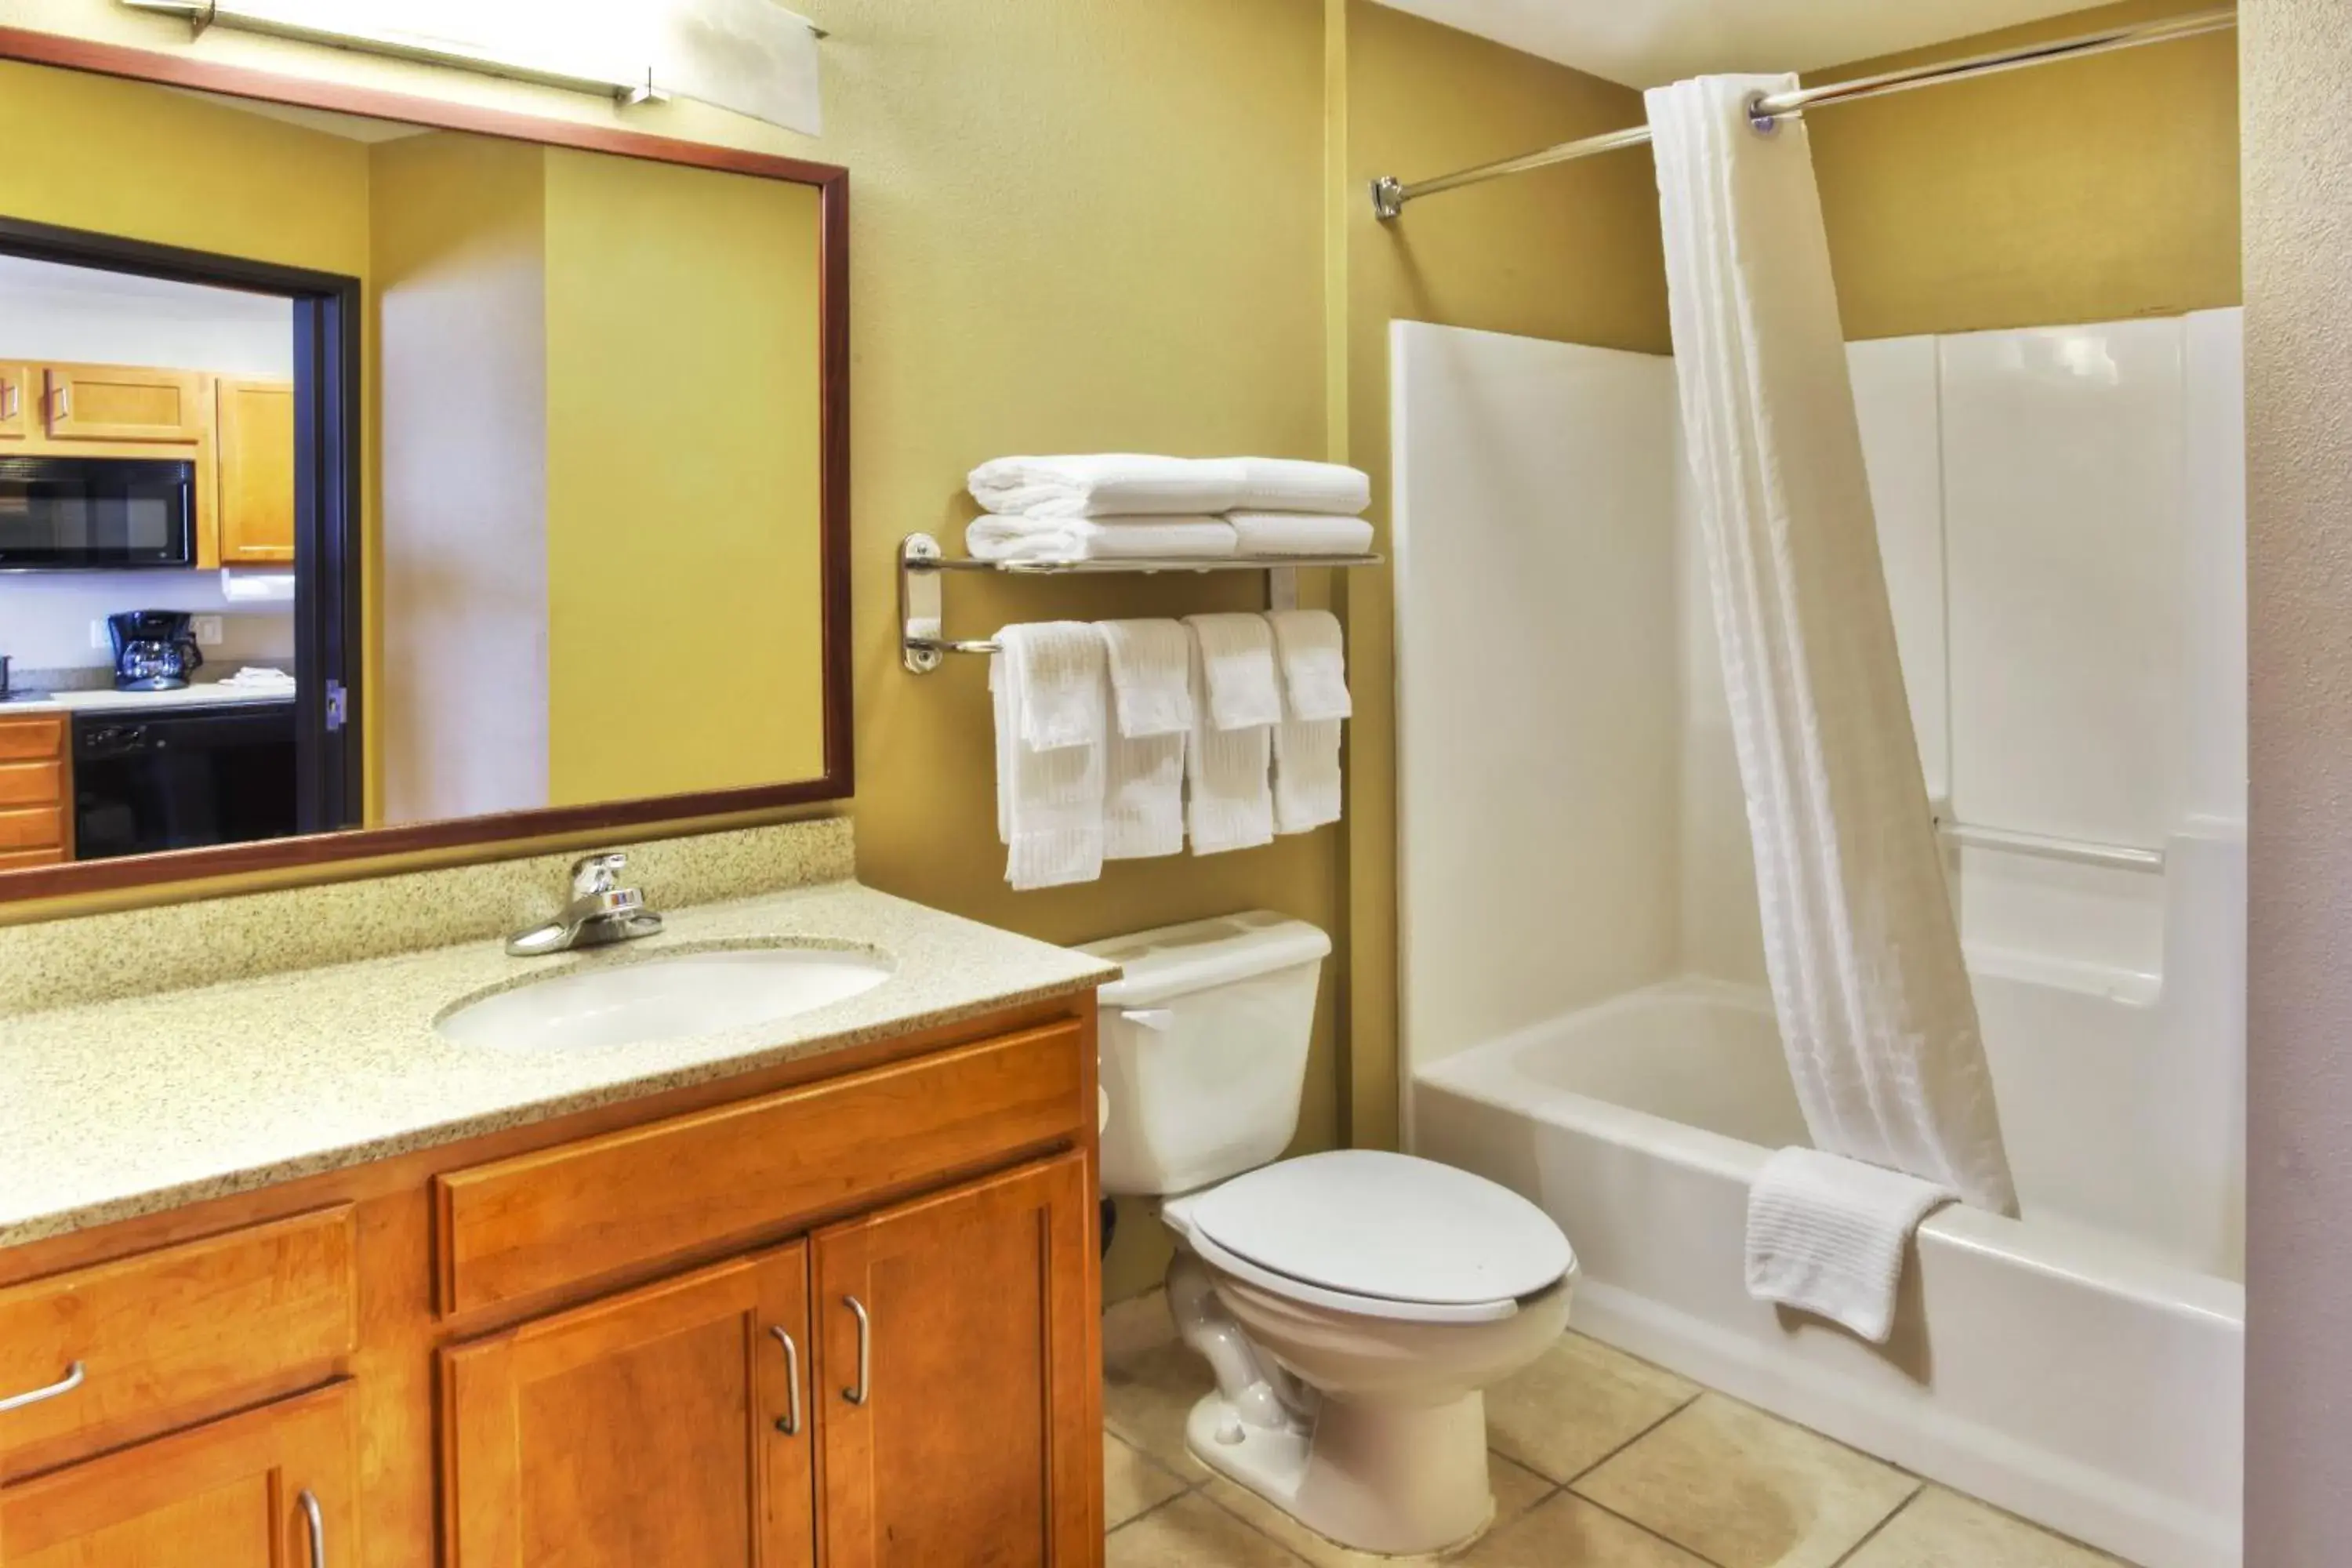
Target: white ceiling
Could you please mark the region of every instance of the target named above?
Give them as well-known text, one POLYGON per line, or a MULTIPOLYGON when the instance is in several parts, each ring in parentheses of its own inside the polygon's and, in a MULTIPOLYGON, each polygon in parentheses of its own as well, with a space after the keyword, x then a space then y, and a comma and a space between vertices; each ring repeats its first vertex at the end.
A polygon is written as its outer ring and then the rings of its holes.
POLYGON ((2092 0, 1381 0, 1393 6, 1630 86, 1647 87, 1702 73, 1806 70, 1944 41, 2079 10, 2092 0))

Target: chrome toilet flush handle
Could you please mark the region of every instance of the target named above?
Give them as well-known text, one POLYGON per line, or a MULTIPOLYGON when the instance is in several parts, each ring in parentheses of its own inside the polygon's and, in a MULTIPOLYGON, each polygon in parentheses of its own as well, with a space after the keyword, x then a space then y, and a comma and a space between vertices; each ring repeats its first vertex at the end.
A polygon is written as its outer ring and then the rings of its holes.
POLYGON ((68 1368, 64 1377, 53 1384, 5 1398, 0 1398, 0 1414, 30 1406, 69 1393, 82 1384, 85 1380, 85 1364, 76 1360, 68 1368))

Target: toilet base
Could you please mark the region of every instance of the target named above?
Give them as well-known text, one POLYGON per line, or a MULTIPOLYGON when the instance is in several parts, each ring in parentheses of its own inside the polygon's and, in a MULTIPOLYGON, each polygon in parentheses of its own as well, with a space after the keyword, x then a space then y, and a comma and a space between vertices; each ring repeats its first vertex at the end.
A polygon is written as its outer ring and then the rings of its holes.
POLYGON ((1477 1392, 1440 1405, 1360 1405, 1323 1397, 1311 1421, 1264 1426, 1244 1421, 1232 1402, 1214 1391, 1195 1404, 1187 1421, 1187 1447, 1202 1463, 1265 1499, 1318 1534, 1357 1552, 1413 1557, 1461 1549, 1485 1531, 1493 1517, 1483 1398, 1477 1392))

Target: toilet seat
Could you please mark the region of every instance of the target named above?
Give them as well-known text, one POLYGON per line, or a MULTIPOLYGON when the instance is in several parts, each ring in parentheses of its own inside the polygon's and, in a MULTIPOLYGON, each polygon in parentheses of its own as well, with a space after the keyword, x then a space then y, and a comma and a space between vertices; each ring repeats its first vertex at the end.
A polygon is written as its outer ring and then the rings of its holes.
POLYGON ((1166 1205, 1164 1216, 1208 1263, 1290 1300, 1363 1316, 1427 1323, 1494 1321, 1515 1314, 1521 1300, 1545 1291, 1575 1271, 1574 1255, 1565 1236, 1543 1211, 1517 1194, 1475 1174, 1407 1155, 1374 1151, 1338 1151, 1280 1162, 1166 1205))

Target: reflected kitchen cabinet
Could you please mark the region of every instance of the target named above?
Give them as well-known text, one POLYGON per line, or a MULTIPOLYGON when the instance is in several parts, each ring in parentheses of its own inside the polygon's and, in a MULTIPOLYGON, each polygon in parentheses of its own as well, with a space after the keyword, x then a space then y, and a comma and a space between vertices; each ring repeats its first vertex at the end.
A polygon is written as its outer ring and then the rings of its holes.
POLYGON ((216 520, 221 564, 289 563, 295 560, 295 398, 291 382, 222 377, 216 379, 216 520))
POLYGON ((36 432, 35 410, 39 399, 38 373, 31 367, 14 363, 0 363, 0 442, 26 440, 36 432))
POLYGON ((50 439, 102 442, 192 442, 202 438, 206 425, 203 377, 197 373, 165 369, 95 365, 52 365, 46 368, 46 430, 50 439))

